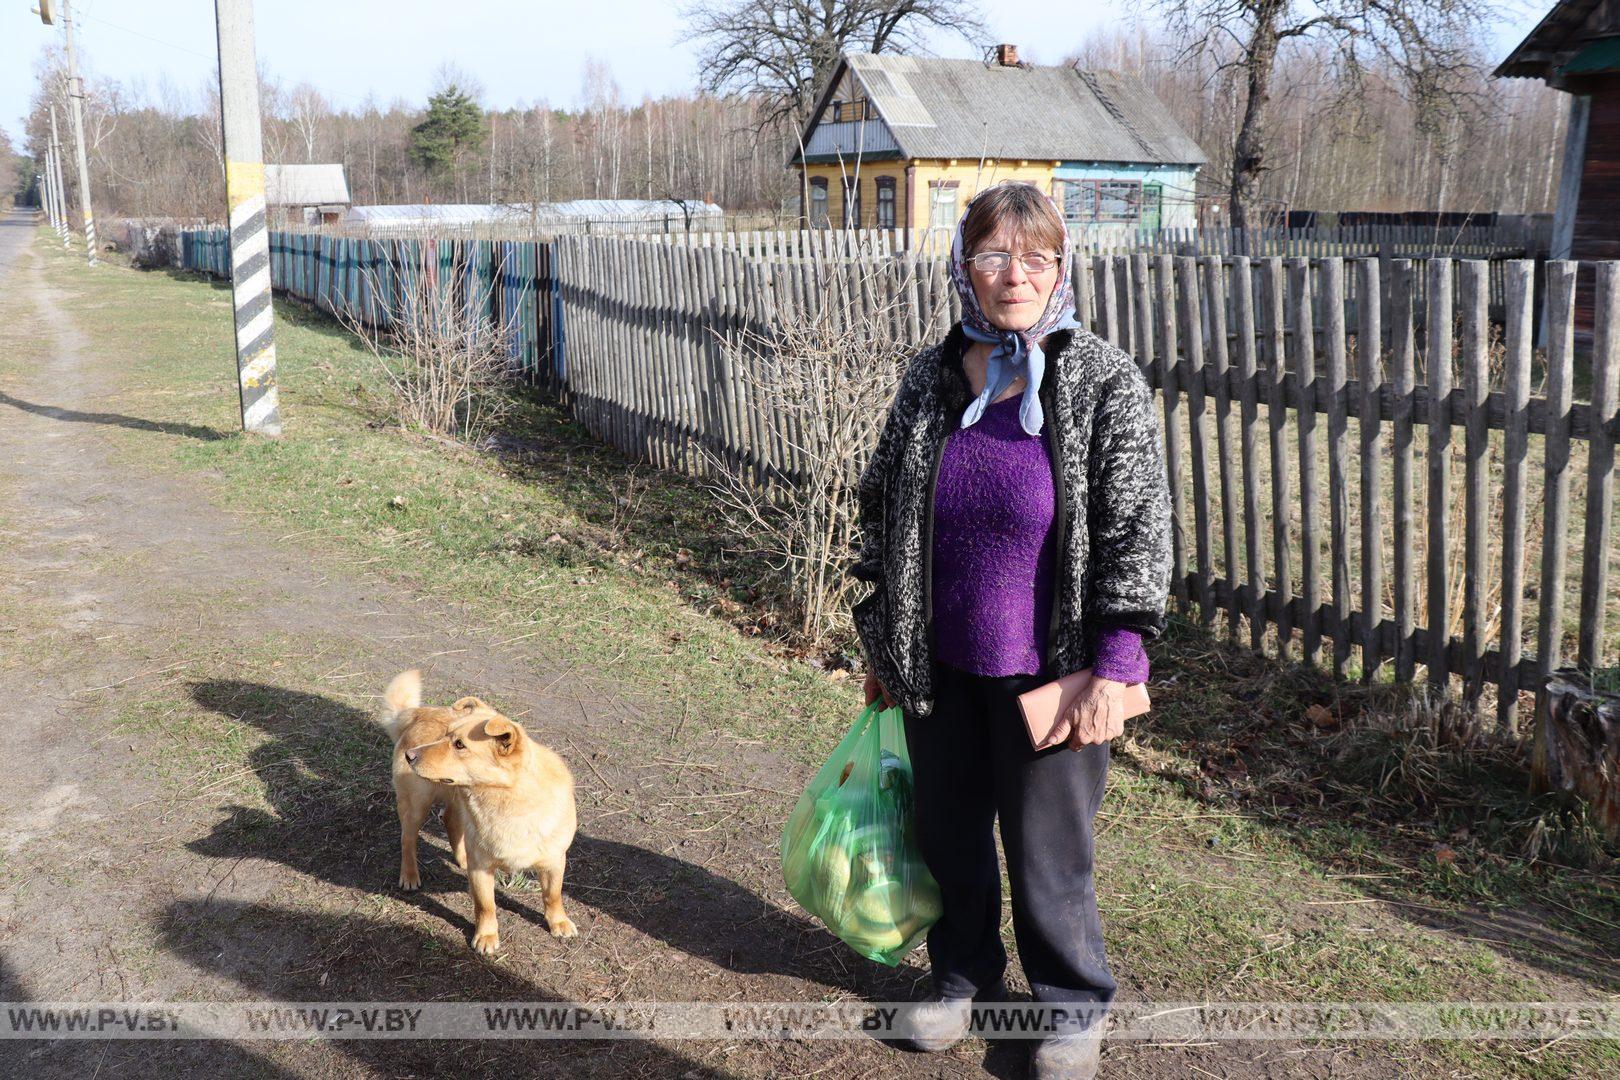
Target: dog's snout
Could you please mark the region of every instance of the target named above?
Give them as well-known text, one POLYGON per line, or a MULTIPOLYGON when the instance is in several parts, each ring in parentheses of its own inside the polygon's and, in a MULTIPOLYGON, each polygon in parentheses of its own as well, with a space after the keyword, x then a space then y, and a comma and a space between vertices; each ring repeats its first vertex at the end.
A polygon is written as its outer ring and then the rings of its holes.
POLYGON ((408 765, 414 766, 420 757, 421 751, 418 749, 409 749, 404 752, 404 757, 408 765))

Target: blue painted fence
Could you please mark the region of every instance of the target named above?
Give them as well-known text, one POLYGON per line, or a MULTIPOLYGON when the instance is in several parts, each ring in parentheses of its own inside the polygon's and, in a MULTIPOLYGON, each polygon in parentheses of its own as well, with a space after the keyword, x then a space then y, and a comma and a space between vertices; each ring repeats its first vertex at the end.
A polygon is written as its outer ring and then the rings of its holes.
MULTIPOLYGON (((450 284, 469 317, 487 316, 495 325, 511 327, 513 368, 531 383, 560 394, 567 387, 561 299, 555 272, 555 245, 549 242, 454 239, 358 239, 273 230, 269 236, 272 288, 330 313, 385 330, 421 275, 450 284)), ((181 268, 224 278, 229 276, 229 249, 225 229, 183 230, 180 244, 181 268)))

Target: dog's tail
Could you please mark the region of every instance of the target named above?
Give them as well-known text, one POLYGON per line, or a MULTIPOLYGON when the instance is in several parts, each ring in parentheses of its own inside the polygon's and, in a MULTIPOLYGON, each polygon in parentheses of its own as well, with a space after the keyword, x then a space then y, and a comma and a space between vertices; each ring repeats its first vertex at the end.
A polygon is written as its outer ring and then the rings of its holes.
POLYGON ((393 737, 398 738, 398 722, 403 713, 419 707, 421 702, 421 670, 412 668, 401 673, 390 682, 383 695, 385 704, 380 721, 393 737))

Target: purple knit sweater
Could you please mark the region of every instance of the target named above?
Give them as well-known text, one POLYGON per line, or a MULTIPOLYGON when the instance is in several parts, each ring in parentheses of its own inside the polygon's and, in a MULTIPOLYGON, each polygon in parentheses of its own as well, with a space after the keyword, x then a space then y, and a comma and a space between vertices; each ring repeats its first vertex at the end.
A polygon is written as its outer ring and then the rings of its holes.
MULTIPOLYGON (((1055 583, 1055 502, 1050 454, 1044 437, 1025 434, 1018 421, 1019 394, 991 404, 976 424, 950 433, 940 465, 935 501, 932 596, 940 660, 966 671, 990 677, 1042 671, 1055 583)), ((1146 682, 1149 666, 1140 633, 1125 627, 1103 627, 1098 634, 1094 674, 1126 683, 1146 682)))

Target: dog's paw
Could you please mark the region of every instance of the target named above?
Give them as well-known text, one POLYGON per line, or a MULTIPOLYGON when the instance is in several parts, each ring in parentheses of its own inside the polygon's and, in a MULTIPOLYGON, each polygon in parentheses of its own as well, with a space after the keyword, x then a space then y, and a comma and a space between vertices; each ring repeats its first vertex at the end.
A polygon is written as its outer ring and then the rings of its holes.
POLYGON ((494 955, 499 949, 500 941, 498 932, 493 931, 475 934, 472 941, 472 946, 475 951, 484 955, 494 955))
POLYGON ((399 880, 399 887, 404 891, 410 892, 418 890, 421 884, 419 872, 413 870, 411 871, 402 871, 399 880))
POLYGON ((552 936, 562 938, 570 938, 578 935, 577 925, 565 915, 560 915, 554 919, 547 918, 552 936))

